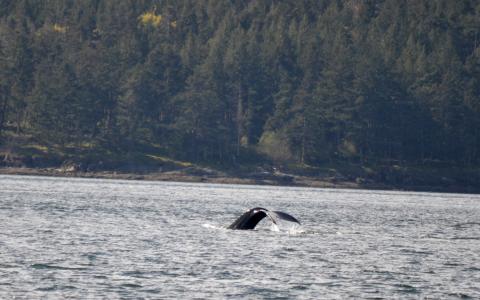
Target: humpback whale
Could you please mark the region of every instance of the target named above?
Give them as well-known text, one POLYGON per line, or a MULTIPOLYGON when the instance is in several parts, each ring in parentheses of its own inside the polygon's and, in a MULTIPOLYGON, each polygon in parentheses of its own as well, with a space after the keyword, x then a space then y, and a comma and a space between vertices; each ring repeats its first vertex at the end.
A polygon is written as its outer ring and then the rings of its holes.
POLYGON ((277 224, 278 220, 286 220, 291 222, 300 223, 296 218, 286 213, 278 211, 270 211, 264 208, 258 207, 250 209, 243 214, 229 226, 226 228, 231 229, 241 230, 254 229, 257 224, 264 218, 267 217, 275 224, 277 224))

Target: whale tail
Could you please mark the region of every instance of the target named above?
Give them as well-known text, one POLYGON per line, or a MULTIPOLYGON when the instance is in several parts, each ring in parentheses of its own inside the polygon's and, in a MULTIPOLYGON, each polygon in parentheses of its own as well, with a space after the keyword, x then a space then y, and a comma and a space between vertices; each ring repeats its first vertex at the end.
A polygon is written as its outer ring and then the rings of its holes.
POLYGON ((254 229, 257 224, 263 219, 267 216, 274 224, 278 224, 278 220, 284 220, 300 224, 300 222, 294 217, 284 212, 276 211, 270 211, 264 208, 258 207, 250 209, 243 214, 228 227, 228 229, 237 229, 241 230, 254 229))

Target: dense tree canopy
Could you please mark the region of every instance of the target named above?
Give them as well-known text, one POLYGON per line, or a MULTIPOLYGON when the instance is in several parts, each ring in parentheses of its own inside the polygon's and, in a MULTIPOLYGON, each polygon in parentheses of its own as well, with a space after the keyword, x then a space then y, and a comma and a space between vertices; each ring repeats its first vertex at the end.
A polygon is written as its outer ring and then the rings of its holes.
POLYGON ((437 161, 454 164, 479 165, 480 158, 480 2, 473 0, 367 0, 287 0, 283 1, 217 0, 87 0, 83 1, 63 0, 0 0, 0 137, 10 130, 22 135, 32 135, 39 141, 61 145, 99 145, 120 151, 128 151, 140 145, 158 145, 168 156, 194 161, 238 163, 255 154, 280 162, 294 162, 316 166, 334 160, 358 163, 385 161, 403 161, 415 164, 437 161))

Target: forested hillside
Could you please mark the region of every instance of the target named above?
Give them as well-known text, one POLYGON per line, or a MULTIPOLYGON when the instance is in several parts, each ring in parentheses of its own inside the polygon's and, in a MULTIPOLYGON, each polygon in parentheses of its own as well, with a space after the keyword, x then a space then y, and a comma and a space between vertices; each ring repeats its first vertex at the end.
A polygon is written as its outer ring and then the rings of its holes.
POLYGON ((179 160, 229 166, 257 163, 293 164, 316 167, 337 162, 359 165, 430 165, 478 167, 480 160, 480 1, 472 0, 356 0, 340 1, 304 0, 266 1, 230 0, 81 0, 0 0, 0 131, 2 147, 10 149, 23 143, 45 153, 54 149, 68 153, 87 151, 107 153, 154 152, 179 160))

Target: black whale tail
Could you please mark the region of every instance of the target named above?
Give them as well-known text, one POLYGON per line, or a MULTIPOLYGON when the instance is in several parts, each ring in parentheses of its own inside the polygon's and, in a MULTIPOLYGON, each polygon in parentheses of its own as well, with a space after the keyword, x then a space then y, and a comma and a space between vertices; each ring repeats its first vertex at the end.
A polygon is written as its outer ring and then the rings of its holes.
POLYGON ((294 217, 286 213, 278 211, 270 211, 264 208, 258 207, 250 209, 243 214, 228 227, 228 229, 239 229, 241 230, 254 229, 257 224, 263 219, 267 217, 275 224, 277 224, 278 220, 284 220, 300 224, 300 222, 294 217))

